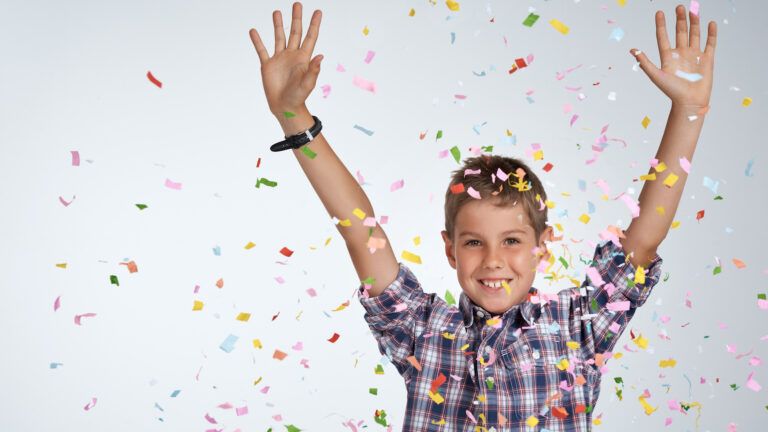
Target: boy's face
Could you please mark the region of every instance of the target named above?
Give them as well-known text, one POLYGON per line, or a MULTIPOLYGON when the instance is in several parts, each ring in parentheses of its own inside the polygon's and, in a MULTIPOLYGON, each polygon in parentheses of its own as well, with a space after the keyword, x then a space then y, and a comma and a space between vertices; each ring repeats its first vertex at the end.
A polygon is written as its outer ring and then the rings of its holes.
POLYGON ((455 224, 454 241, 449 240, 446 231, 442 231, 447 258, 452 268, 456 269, 459 282, 465 294, 476 304, 493 314, 502 314, 515 305, 524 301, 535 278, 535 272, 540 259, 549 258, 544 241, 550 238, 551 227, 547 227, 537 240, 534 229, 522 204, 518 202, 515 206, 497 207, 487 200, 475 200, 464 205, 457 214, 455 224), (486 286, 481 280, 492 281, 498 288, 486 286), (506 280, 510 289, 510 293, 501 285, 500 280, 506 280), (534 250, 539 247, 539 256, 534 250))

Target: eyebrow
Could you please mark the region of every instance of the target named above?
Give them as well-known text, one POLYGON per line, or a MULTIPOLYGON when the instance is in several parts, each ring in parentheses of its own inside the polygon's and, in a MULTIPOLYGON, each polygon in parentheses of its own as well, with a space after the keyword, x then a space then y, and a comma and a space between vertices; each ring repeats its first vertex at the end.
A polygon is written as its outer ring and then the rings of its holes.
MULTIPOLYGON (((501 235, 514 234, 516 233, 521 234, 525 234, 525 231, 521 229, 514 229, 512 230, 508 230, 500 234, 503 234, 501 235)), ((482 237, 482 236, 474 232, 468 231, 464 231, 459 234, 459 237, 467 236, 482 237)))

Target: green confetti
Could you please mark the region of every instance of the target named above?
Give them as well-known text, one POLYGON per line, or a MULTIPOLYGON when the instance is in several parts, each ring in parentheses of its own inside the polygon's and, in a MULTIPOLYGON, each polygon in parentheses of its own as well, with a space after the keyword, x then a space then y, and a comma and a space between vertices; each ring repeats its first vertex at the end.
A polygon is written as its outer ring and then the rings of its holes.
POLYGON ((283 113, 286 118, 292 118, 296 116, 293 112, 287 111, 286 111, 283 113))
POLYGON ((277 182, 271 181, 265 178, 258 178, 255 187, 259 188, 262 184, 269 187, 275 187, 277 184, 277 182))
POLYGON ((378 374, 384 374, 384 370, 382 365, 378 363, 375 369, 375 373, 378 374))
POLYGON ((387 422, 386 421, 386 412, 383 410, 376 410, 374 417, 375 422, 383 426, 388 426, 387 422))
POLYGON ((722 196, 718 195, 714 197, 714 200, 723 200, 724 198, 722 196))
POLYGON ((449 306, 457 304, 456 303, 455 298, 449 290, 446 290, 445 297, 446 302, 449 306))
POLYGON ((722 272, 721 266, 718 266, 713 269, 713 275, 716 275, 722 272))
POLYGON ((147 205, 143 204, 134 204, 141 210, 142 210, 148 207, 147 205))
POLYGON ((305 145, 300 148, 300 151, 308 157, 308 158, 313 159, 316 157, 316 153, 311 150, 308 145, 305 145))
POLYGON ((766 294, 764 293, 759 293, 757 296, 758 299, 762 300, 766 300, 766 294))
POLYGON ((670 274, 667 272, 666 272, 663 277, 663 281, 665 282, 668 281, 670 274))
POLYGON ((110 275, 110 282, 111 284, 119 286, 119 284, 118 277, 115 275, 110 275))
POLYGON ((585 412, 585 414, 590 414, 594 408, 594 406, 592 405, 587 405, 585 412))
POLYGON ((373 395, 377 395, 378 393, 378 392, 377 388, 369 388, 369 393, 373 395))
POLYGON ((450 150, 451 153, 457 163, 459 163, 461 154, 460 155, 460 151, 457 146, 453 146, 450 150))
POLYGON ((442 138, 443 134, 442 130, 438 130, 436 136, 435 140, 442 138))
POLYGON ((491 145, 489 146, 481 146, 481 150, 488 153, 492 153, 493 151, 493 146, 491 145))
POLYGON ((485 382, 489 390, 493 390, 495 382, 494 381, 493 377, 488 377, 485 382))
POLYGON ((362 281, 363 284, 372 285, 375 283, 375 278, 371 276, 362 281))
POLYGON ((526 18, 522 24, 528 27, 532 27, 539 18, 540 16, 533 13, 530 13, 526 18))
POLYGON ((286 428, 288 432, 301 432, 301 429, 293 425, 285 425, 286 428))
POLYGON ((559 257, 559 261, 563 266, 566 270, 569 267, 567 262, 563 257, 559 257))
POLYGON ((731 384, 730 387, 735 391, 739 389, 740 387, 736 384, 731 384))

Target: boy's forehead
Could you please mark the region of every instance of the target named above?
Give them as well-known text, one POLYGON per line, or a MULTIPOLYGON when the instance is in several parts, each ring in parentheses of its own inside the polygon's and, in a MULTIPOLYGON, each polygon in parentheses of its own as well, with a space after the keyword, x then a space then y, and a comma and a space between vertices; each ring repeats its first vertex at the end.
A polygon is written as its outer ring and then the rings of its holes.
POLYGON ((457 216, 456 223, 456 228, 459 236, 466 232, 477 234, 484 232, 493 232, 497 231, 504 232, 511 230, 526 232, 534 229, 522 203, 518 202, 513 206, 513 202, 500 206, 496 203, 476 201, 469 203, 462 207, 457 216))

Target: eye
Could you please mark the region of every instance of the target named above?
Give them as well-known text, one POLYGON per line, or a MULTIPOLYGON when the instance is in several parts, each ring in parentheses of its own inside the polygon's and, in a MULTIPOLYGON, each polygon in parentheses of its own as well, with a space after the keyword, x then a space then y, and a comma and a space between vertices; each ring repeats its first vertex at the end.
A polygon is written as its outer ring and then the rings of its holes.
POLYGON ((480 243, 476 240, 467 240, 469 241, 465 242, 465 245, 468 246, 470 245, 470 243, 476 242, 480 243))
POLYGON ((511 240, 512 242, 512 244, 519 244, 520 242, 515 238, 508 238, 505 240, 511 240))

